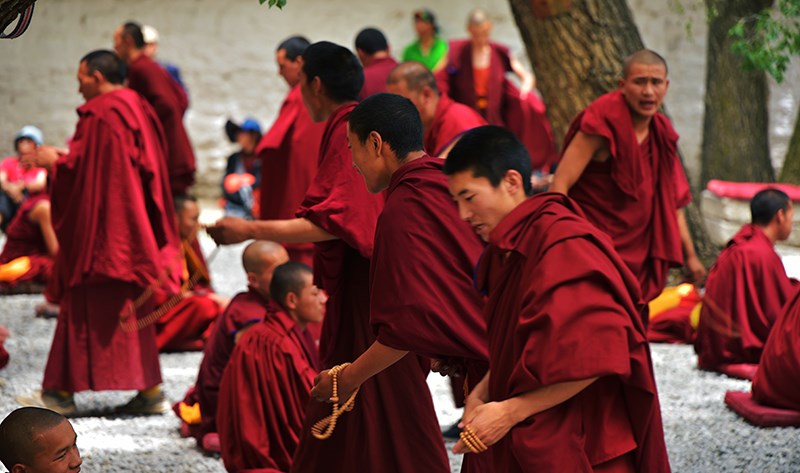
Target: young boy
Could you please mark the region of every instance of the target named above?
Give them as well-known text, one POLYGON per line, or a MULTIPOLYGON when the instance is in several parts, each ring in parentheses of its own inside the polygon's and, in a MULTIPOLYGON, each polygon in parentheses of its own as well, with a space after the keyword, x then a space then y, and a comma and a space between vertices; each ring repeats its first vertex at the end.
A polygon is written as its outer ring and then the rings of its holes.
POLYGON ((77 435, 67 418, 51 410, 35 407, 22 407, 10 413, 0 424, 0 460, 10 473, 57 473, 79 471, 82 463, 81 457, 76 444, 77 435))

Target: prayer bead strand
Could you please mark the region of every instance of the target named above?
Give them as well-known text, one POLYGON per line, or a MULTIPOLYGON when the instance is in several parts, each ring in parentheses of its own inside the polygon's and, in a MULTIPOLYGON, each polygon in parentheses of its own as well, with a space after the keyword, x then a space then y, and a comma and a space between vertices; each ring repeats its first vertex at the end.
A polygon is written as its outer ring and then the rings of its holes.
POLYGON ((327 371, 331 377, 332 385, 332 395, 329 400, 333 402, 332 414, 315 423, 311 428, 311 432, 314 437, 320 440, 324 440, 331 437, 335 428, 338 418, 345 412, 353 411, 355 403, 355 399, 360 387, 357 387, 350 397, 340 408, 339 405, 338 379, 339 373, 351 363, 345 363, 334 367, 327 371))

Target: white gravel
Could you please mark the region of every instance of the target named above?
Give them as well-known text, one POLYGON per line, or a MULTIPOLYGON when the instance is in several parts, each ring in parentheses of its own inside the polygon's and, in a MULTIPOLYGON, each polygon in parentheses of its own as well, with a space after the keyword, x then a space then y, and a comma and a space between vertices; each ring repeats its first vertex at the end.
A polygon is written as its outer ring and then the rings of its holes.
MULTIPOLYGON (((696 359, 690 346, 654 345, 653 355, 660 393, 667 443, 673 472, 800 472, 800 429, 788 428, 761 429, 749 425, 725 408, 722 400, 726 390, 749 390, 749 383, 695 370, 696 359)), ((163 416, 136 418, 81 417, 72 420, 84 461, 83 472, 225 472, 221 460, 203 454, 195 448, 194 440, 179 438, 177 418, 171 413, 163 416)), ((14 398, 17 394, 28 393, 39 388, 55 322, 33 318, 34 307, 42 296, 0 296, 0 323, 8 326, 12 334, 6 345, 12 357, 9 366, 0 372, 0 418, 17 407, 14 398)), ((161 354, 165 392, 171 401, 177 401, 194 381, 201 353, 161 354)), ((224 295, 231 295, 245 287, 239 260, 243 245, 221 248, 210 266, 217 290, 224 295)), ((461 414, 452 405, 447 384, 436 374, 429 379, 441 425, 450 425, 461 414)), ((79 393, 75 400, 81 410, 102 410, 125 402, 134 392, 79 393)), ((450 455, 454 471, 458 471, 461 458, 450 455)), ((213 243, 204 238, 203 244, 208 252, 213 243)))

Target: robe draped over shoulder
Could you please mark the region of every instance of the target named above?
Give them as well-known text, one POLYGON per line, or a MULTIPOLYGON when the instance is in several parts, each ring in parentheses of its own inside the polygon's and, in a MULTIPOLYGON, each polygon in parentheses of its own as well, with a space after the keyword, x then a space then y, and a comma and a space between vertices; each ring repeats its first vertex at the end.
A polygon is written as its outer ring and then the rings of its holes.
POLYGON ((437 105, 433 121, 429 129, 425 132, 424 139, 425 150, 429 155, 437 157, 455 142, 464 133, 473 128, 487 124, 486 120, 470 107, 454 101, 446 95, 441 94, 437 105))

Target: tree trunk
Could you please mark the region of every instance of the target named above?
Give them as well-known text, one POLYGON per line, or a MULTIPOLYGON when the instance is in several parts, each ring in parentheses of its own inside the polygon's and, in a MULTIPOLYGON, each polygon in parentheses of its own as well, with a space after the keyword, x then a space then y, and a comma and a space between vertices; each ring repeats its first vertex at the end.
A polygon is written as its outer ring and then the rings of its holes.
POLYGON ((795 184, 800 184, 800 110, 795 120, 795 127, 787 150, 780 177, 780 181, 795 184))
POLYGON ((707 10, 715 13, 709 22, 704 127, 701 163, 702 163, 701 182, 703 187, 711 178, 742 182, 750 181, 771 182, 776 179, 771 165, 768 140, 768 115, 767 104, 768 92, 766 74, 760 71, 744 71, 742 59, 731 51, 732 38, 728 34, 729 29, 740 19, 752 16, 771 5, 771 0, 706 0, 707 10))
POLYGON ((29 5, 36 0, 0 0, 0 33, 4 31, 10 25, 15 22, 21 13, 25 11, 29 5))

